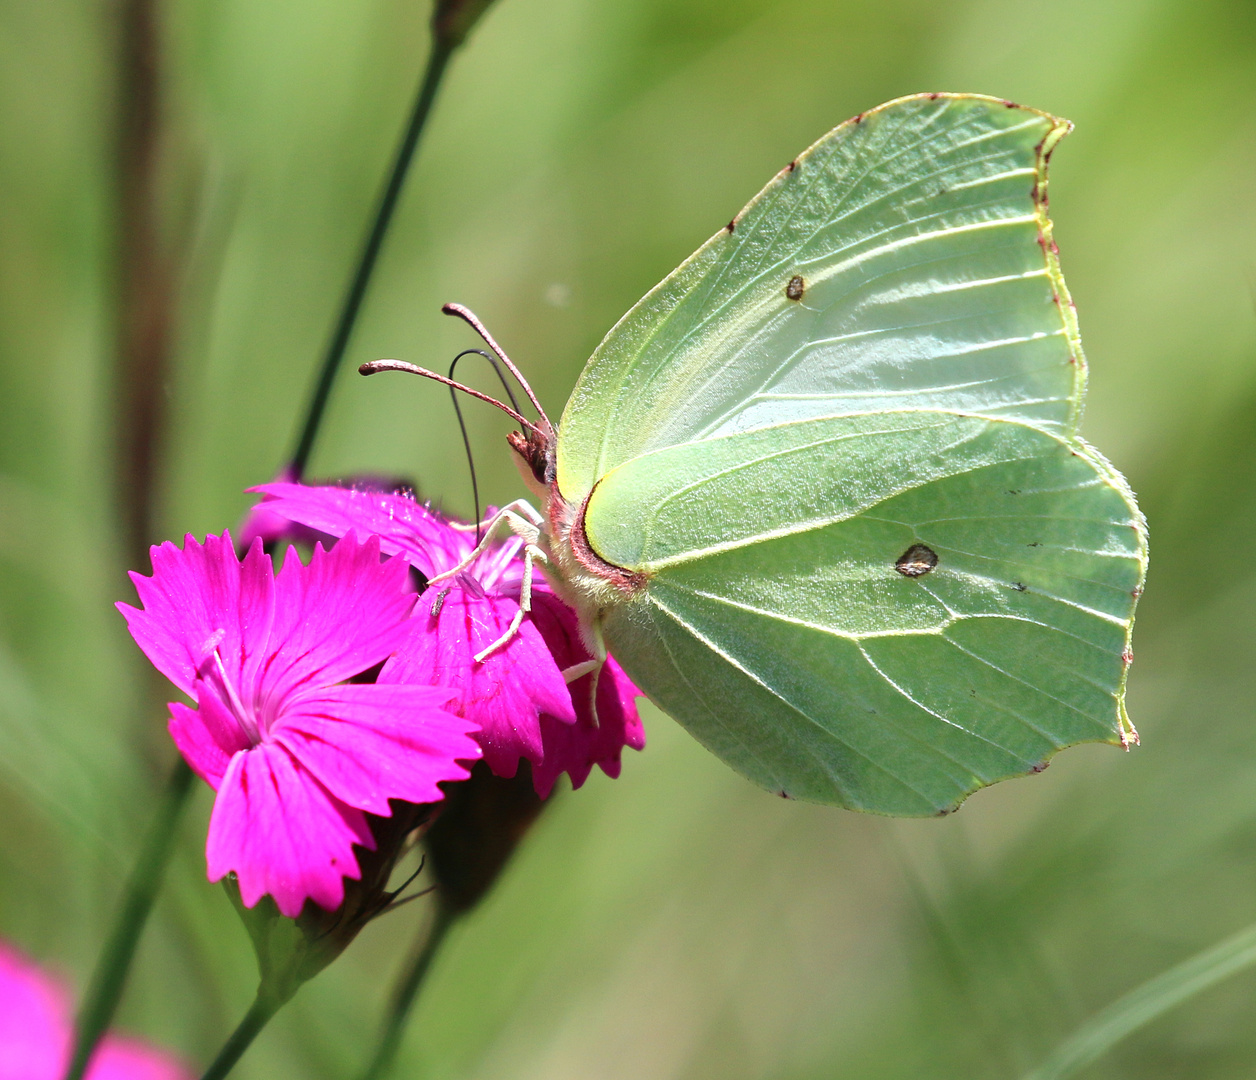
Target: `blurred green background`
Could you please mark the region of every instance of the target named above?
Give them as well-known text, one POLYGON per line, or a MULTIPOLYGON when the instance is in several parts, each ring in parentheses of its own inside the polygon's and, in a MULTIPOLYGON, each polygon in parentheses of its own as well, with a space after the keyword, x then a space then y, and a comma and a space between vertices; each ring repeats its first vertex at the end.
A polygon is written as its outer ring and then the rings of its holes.
MULTIPOLYGON (((652 709, 646 751, 551 806, 485 906, 455 932, 428 985, 396 1075, 504 1080, 811 1080, 815 1078, 1016 1078, 1111 998, 1256 919, 1256 118, 1256 7, 1248 0, 959 0, 886 4, 834 0, 499 0, 453 64, 348 359, 394 356, 441 368, 472 336, 437 310, 448 299, 472 305, 528 374, 555 416, 592 346, 635 299, 727 220, 783 163, 843 118, 897 95, 929 89, 982 91, 1068 116, 1078 126, 1053 159, 1052 210, 1092 369, 1085 433, 1128 474, 1151 523, 1153 561, 1136 634, 1129 707, 1145 745, 1071 749, 1045 774, 983 791, 947 820, 896 822, 779 801, 743 782, 652 709)), ((114 5, 102 0, 0 1, 0 933, 83 985, 169 762, 161 715, 145 705, 145 668, 111 603, 131 598, 113 491, 112 146, 114 5)), ((172 0, 163 6, 166 91, 163 217, 181 268, 158 513, 163 537, 232 527, 291 447, 299 414, 426 51, 425 0, 172 0)), ((256 979, 253 955, 222 891, 204 882, 203 839, 210 799, 200 791, 119 1020, 203 1064, 247 1005, 256 979)), ((240 1078, 342 1078, 360 1067, 393 975, 422 915, 422 902, 378 922, 282 1014, 237 1070, 240 1078)), ((446 394, 416 379, 343 377, 312 473, 400 472, 453 511, 470 513, 469 482, 446 394)), ((1256 970, 1220 985, 1141 1032, 1084 1073, 1093 1078, 1250 1077, 1256 1069, 1256 970)), ((484 494, 499 502, 521 494, 496 415, 470 410, 484 494)))

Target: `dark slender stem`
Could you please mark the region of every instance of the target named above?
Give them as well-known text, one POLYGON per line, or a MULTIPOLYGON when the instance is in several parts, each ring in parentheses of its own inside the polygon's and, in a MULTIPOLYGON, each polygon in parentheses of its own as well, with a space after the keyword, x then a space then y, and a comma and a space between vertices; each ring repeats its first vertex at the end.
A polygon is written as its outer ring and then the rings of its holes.
POLYGON ((332 337, 329 343, 301 433, 291 463, 293 478, 299 480, 304 473, 325 411, 336 374, 347 347, 420 137, 431 110, 441 81, 456 45, 437 35, 434 41, 409 121, 398 148, 390 176, 380 201, 332 337))
POLYGON ((130 565, 140 565, 152 540, 159 453, 165 417, 166 384, 175 274, 161 237, 158 196, 161 140, 159 10, 157 0, 123 0, 119 7, 117 70, 118 114, 115 139, 116 177, 116 303, 117 483, 126 552, 130 565))
POLYGON ((202 1076, 202 1080, 222 1080, 231 1070, 278 1009, 280 1003, 262 995, 259 989, 259 994, 235 1030, 221 1049, 213 1062, 202 1076))
POLYGON ((362 1080, 380 1080, 387 1075, 402 1039, 409 1016, 432 962, 457 915, 444 904, 438 902, 433 919, 423 942, 394 990, 393 1001, 371 1061, 362 1076, 362 1080))
POLYGON ((118 1004, 140 935, 150 912, 172 850, 180 816, 192 787, 193 773, 181 757, 169 777, 157 816, 151 826, 127 886, 123 902, 109 938, 99 958, 88 993, 79 1012, 74 1052, 64 1080, 81 1080, 96 1046, 107 1030, 118 1004))

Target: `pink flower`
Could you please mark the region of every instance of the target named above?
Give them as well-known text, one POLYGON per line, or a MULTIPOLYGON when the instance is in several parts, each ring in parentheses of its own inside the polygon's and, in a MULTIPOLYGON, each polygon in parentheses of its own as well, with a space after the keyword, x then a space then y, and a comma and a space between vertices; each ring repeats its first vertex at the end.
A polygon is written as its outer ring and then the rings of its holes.
MULTIPOLYGON (((72 1030, 67 997, 62 988, 14 949, 0 941, 0 1080, 60 1080, 71 1054, 72 1030)), ((191 1074, 168 1055, 135 1040, 108 1034, 95 1052, 85 1080, 190 1080, 191 1074)))
POLYGON ((278 575, 257 539, 241 563, 227 533, 199 544, 189 535, 182 551, 168 543, 152 549, 153 577, 131 574, 144 609, 118 604, 136 641, 155 666, 198 705, 171 704, 170 734, 189 765, 217 792, 207 839, 208 876, 213 882, 234 871, 246 907, 270 893, 283 915, 297 917, 307 897, 329 911, 342 904, 345 877, 361 876, 353 845, 375 848, 364 813, 391 816, 390 798, 426 804, 443 798, 438 782, 465 778, 468 770, 457 762, 479 758, 473 723, 444 709, 457 691, 430 686, 346 683, 384 661, 407 637, 414 600, 404 560, 380 561, 380 541, 347 535, 327 553, 318 545, 308 566, 290 548, 278 575))
MULTIPOLYGON (((382 671, 380 681, 444 681, 465 688, 459 711, 482 726, 479 736, 486 762, 498 776, 514 776, 520 756, 531 761, 537 794, 547 797, 560 773, 569 772, 574 787, 582 785, 594 763, 612 777, 619 776, 622 747, 643 748, 644 734, 634 701, 640 693, 612 658, 599 674, 597 723, 589 703, 590 676, 565 687, 560 671, 591 658, 578 638, 576 615, 538 581, 534 583, 533 610, 511 642, 477 663, 473 657, 503 634, 518 609, 522 578, 521 539, 514 537, 489 546, 456 580, 429 587, 416 607, 416 632, 382 671)), ((264 496, 257 508, 336 537, 352 531, 377 535, 384 553, 400 555, 429 579, 459 564, 475 549, 475 531, 459 527, 430 508, 400 494, 280 482, 256 488, 264 496)))

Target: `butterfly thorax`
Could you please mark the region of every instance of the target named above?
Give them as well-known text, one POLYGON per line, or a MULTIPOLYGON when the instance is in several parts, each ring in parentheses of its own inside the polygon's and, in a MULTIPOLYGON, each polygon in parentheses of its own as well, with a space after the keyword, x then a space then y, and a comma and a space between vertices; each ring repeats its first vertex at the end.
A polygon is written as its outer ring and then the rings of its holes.
POLYGON ((539 540, 549 559, 545 569, 547 580, 563 601, 578 612, 583 629, 598 622, 598 614, 606 608, 624 603, 645 585, 645 576, 605 561, 590 545, 584 526, 584 514, 589 496, 576 505, 563 496, 556 481, 555 453, 556 437, 550 425, 543 423, 525 433, 511 432, 508 441, 516 456, 516 463, 527 486, 544 505, 547 527, 539 540))
POLYGON ((596 655, 602 655, 604 648, 601 639, 602 616, 607 609, 625 604, 641 592, 646 583, 646 576, 606 562, 591 548, 584 527, 584 514, 588 496, 578 506, 564 498, 554 482, 550 487, 546 506, 547 530, 541 540, 549 558, 545 570, 546 577, 560 598, 577 612, 581 633, 586 645, 596 655))
POLYGON ((547 515, 552 560, 575 594, 578 601, 577 608, 592 605, 599 609, 624 603, 646 586, 647 579, 644 574, 607 562, 591 545, 585 529, 585 513, 592 495, 592 491, 577 505, 567 500, 559 490, 557 482, 550 485, 547 503, 547 515))

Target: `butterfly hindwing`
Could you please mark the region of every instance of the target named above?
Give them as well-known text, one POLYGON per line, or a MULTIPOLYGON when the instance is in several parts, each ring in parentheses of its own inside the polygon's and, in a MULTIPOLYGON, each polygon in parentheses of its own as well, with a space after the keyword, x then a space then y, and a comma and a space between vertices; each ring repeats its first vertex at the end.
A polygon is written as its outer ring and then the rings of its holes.
POLYGON ((1040 767, 1057 749, 1081 741, 1119 741, 1129 618, 1141 580, 1143 539, 1128 492, 1111 481, 1100 459, 1042 431, 1006 421, 919 413, 885 413, 764 429, 645 455, 613 471, 598 485, 586 509, 586 533, 597 552, 645 574, 649 583, 631 603, 607 611, 603 632, 617 658, 654 700, 736 768, 765 786, 804 799, 896 814, 938 813, 978 787, 1040 767))

